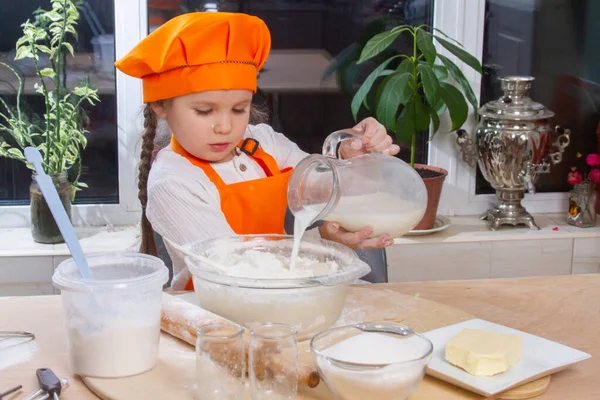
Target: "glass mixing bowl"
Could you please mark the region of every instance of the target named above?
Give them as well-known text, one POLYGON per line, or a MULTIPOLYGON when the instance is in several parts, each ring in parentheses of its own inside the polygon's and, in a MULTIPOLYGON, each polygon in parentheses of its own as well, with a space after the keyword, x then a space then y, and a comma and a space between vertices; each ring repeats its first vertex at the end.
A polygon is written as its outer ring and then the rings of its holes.
POLYGON ((333 328, 315 335, 310 344, 315 364, 321 377, 329 389, 342 400, 380 399, 385 400, 404 400, 411 394, 422 380, 431 357, 433 346, 431 342, 405 325, 388 322, 374 322, 333 328))
POLYGON ((336 262, 338 270, 318 275, 299 278, 281 277, 243 277, 235 276, 235 271, 228 268, 238 262, 241 255, 250 250, 273 255, 289 260, 292 252, 294 240, 292 235, 240 235, 232 237, 212 239, 183 246, 187 254, 185 262, 193 278, 194 288, 200 307, 249 328, 254 323, 274 322, 292 325, 298 330, 298 340, 308 339, 316 333, 329 328, 337 321, 343 309, 349 285, 355 280, 370 272, 369 265, 360 260, 354 251, 343 245, 322 239, 303 238, 298 255, 302 257, 311 258, 316 263, 336 262), (193 256, 198 255, 224 265, 225 269, 218 269, 193 256))

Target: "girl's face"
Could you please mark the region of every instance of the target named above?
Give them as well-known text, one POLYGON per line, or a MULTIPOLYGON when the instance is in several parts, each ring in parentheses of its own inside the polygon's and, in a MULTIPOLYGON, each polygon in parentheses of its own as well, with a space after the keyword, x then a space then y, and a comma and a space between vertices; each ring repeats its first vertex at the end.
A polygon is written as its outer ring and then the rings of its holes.
POLYGON ((252 91, 248 90, 215 90, 188 94, 170 99, 164 102, 152 103, 153 110, 160 117, 166 119, 173 134, 186 151, 199 158, 211 162, 223 162, 231 160, 234 156, 235 148, 244 135, 249 119, 252 91))

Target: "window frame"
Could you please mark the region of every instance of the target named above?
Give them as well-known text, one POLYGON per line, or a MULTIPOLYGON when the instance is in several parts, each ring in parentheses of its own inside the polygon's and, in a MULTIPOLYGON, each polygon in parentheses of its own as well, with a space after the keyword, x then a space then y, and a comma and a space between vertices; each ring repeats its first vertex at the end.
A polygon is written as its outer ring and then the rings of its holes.
MULTIPOLYGON (((72 210, 73 224, 80 226, 124 225, 130 225, 138 223, 141 215, 141 207, 138 199, 137 180, 137 166, 139 158, 143 123, 141 106, 143 102, 141 81, 117 72, 116 79, 117 128, 119 200, 119 204, 89 204, 73 205, 72 210)), ((114 0, 115 22, 115 56, 117 60, 123 56, 143 38, 147 35, 147 0, 114 0)), ((30 205, 20 205, 12 206, 0 206, 0 228, 30 227, 30 205)))
MULTIPOLYGON (((130 225, 139 222, 141 208, 137 196, 137 167, 141 142, 141 133, 143 124, 141 106, 143 102, 141 81, 117 72, 116 81, 119 197, 119 204, 89 204, 73 206, 73 224, 81 226, 117 225, 130 225)), ((443 118, 439 131, 430 142, 428 153, 428 164, 444 168, 448 171, 438 211, 445 215, 472 215, 482 213, 497 202, 494 194, 475 194, 476 171, 463 162, 456 141, 456 133, 447 134, 450 125, 447 118, 443 118)), ((436 0, 434 7, 434 27, 462 43, 468 51, 482 61, 485 8, 485 0, 436 0)), ((115 0, 115 46, 116 60, 123 56, 147 34, 147 0, 115 0)), ((526 194, 523 204, 532 213, 563 211, 568 194, 559 192, 550 193, 526 194)), ((0 206, 0 228, 25 227, 30 226, 30 215, 29 206, 0 206)), ((437 50, 455 61, 471 84, 478 99, 480 95, 481 77, 436 43, 437 50)), ((476 125, 472 114, 464 128, 472 133, 476 125)))
MULTIPOLYGON (((448 119, 444 119, 439 131, 430 142, 428 157, 428 164, 444 168, 449 172, 444 184, 438 212, 445 215, 469 215, 482 214, 489 208, 497 203, 496 194, 476 194, 476 170, 462 161, 462 156, 458 147, 455 133, 447 134, 450 125, 448 119)), ((449 36, 463 44, 467 51, 482 61, 484 32, 485 10, 485 0, 437 0, 434 5, 434 27, 441 30, 449 36)), ((569 193, 558 192, 532 194, 526 193, 522 204, 532 213, 551 213, 564 211, 569 193)), ((480 99, 481 76, 449 53, 436 43, 437 51, 449 57, 456 62, 473 88, 478 100, 480 99)), ((470 118, 463 128, 471 134, 475 131, 476 123, 470 109, 470 118)))

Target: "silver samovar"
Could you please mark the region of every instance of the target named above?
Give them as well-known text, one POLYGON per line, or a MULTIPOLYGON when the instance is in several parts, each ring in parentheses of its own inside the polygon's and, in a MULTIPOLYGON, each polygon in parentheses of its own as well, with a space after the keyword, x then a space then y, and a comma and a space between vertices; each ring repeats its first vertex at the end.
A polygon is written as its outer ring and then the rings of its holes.
POLYGON ((570 143, 570 131, 559 126, 552 128, 548 121, 555 114, 542 105, 531 100, 528 95, 534 77, 509 76, 500 79, 504 94, 500 99, 487 103, 479 109, 480 120, 473 140, 463 129, 458 131, 457 142, 461 149, 463 161, 473 167, 477 164, 485 178, 496 191, 499 204, 488 210, 480 219, 490 221, 490 229, 495 230, 504 224, 516 225, 525 223, 532 229, 539 229, 533 218, 521 204, 526 190, 531 193, 535 193, 535 183, 539 174, 549 173, 551 165, 561 163, 563 151, 570 143))

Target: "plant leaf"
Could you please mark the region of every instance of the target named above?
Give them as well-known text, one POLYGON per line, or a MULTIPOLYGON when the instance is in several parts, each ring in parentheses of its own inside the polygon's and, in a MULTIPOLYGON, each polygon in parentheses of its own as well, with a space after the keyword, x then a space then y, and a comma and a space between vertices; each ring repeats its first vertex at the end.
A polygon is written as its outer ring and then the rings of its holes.
POLYGON ((481 74, 482 72, 482 67, 479 61, 473 56, 463 49, 438 36, 434 36, 440 43, 446 49, 462 61, 481 74))
POLYGON ((460 128, 466 120, 468 115, 468 107, 463 95, 457 88, 450 84, 446 83, 442 83, 440 86, 440 94, 448 108, 452 122, 452 126, 451 131, 454 131, 460 128))
POLYGON ((438 80, 433 71, 428 64, 420 64, 419 67, 422 83, 423 81, 423 90, 427 101, 430 105, 434 105, 438 103, 439 99, 439 91, 440 85, 438 80))
POLYGON ((424 56, 428 63, 431 68, 434 65, 437 53, 434 45, 433 44, 432 36, 427 34, 424 30, 418 28, 416 35, 416 42, 418 48, 424 56))
POLYGON ((441 55, 439 57, 447 68, 448 71, 455 81, 460 84, 464 92, 467 99, 473 107, 475 118, 477 118, 478 108, 478 101, 468 81, 460 69, 449 59, 441 55))
MULTIPOLYGON (((436 76, 440 82, 445 82, 448 78, 449 75, 446 67, 442 65, 437 65, 437 64, 433 66, 433 71, 436 76)), ((440 55, 438 55, 438 57, 443 57, 440 55)))
POLYGON ((430 117, 430 118, 433 124, 433 131, 430 136, 431 137, 436 134, 439 128, 440 124, 440 120, 436 110, 429 106, 427 107, 430 117))
MULTIPOLYGON (((441 30, 428 25, 425 25, 425 27, 426 27, 441 34, 446 38, 456 43, 457 45, 462 46, 462 45, 460 42, 453 38, 448 35, 441 30)), ((428 34, 433 36, 433 34, 429 32, 427 32, 428 34)))
POLYGON ((401 73, 411 73, 411 75, 414 71, 413 65, 410 59, 406 58, 398 65, 397 69, 396 67, 396 72, 401 73))
POLYGON ((393 56, 388 59, 378 66, 365 80, 359 89, 354 96, 351 105, 352 114, 356 120, 361 104, 364 98, 369 92, 372 86, 375 81, 385 69, 389 63, 399 56, 393 56))
POLYGON ((331 76, 334 73, 338 70, 343 66, 348 64, 352 60, 356 58, 360 53, 360 46, 356 43, 352 43, 352 44, 343 49, 340 53, 336 55, 327 67, 324 72, 322 76, 322 82, 328 80, 331 76))
POLYGON ((72 57, 73 55, 74 57, 74 50, 71 44, 67 42, 63 42, 63 46, 68 50, 72 57))
POLYGON ((383 17, 375 19, 368 23, 362 31, 358 40, 358 42, 361 48, 373 37, 377 34, 381 33, 387 30, 388 26, 395 23, 394 19, 388 16, 383 16, 383 17))
POLYGON ((415 119, 415 106, 414 97, 412 97, 407 104, 403 109, 398 118, 395 129, 396 137, 399 142, 403 143, 412 144, 412 137, 416 134, 415 119))
POLYGON ((423 103, 422 99, 419 95, 414 97, 415 111, 415 128, 417 132, 425 131, 429 129, 430 121, 430 117, 427 108, 423 103))
POLYGON ((53 69, 51 68, 45 68, 39 71, 42 76, 50 77, 54 77, 55 75, 55 73, 53 69))
POLYGON ((14 60, 18 60, 26 58, 33 58, 34 56, 29 46, 22 46, 17 49, 16 54, 14 60))
POLYGON ((25 160, 25 159, 22 152, 19 149, 15 148, 11 148, 7 150, 7 152, 8 154, 19 160, 25 160))
POLYGON ((392 31, 387 31, 376 35, 370 39, 362 50, 358 61, 356 62, 359 64, 375 56, 380 53, 392 44, 396 38, 400 35, 401 31, 394 32, 392 31))
MULTIPOLYGON (((439 115, 443 114, 446 110, 446 105, 440 94, 439 102, 432 108, 437 111, 435 112, 439 115)), ((441 83, 440 84, 441 86, 441 83)))
POLYGON ((376 112, 377 118, 388 130, 393 130, 399 106, 401 105, 406 105, 409 100, 412 93, 409 83, 409 81, 412 77, 410 73, 395 73, 384 80, 381 86, 385 85, 381 93, 376 112))

